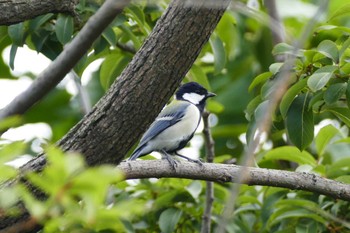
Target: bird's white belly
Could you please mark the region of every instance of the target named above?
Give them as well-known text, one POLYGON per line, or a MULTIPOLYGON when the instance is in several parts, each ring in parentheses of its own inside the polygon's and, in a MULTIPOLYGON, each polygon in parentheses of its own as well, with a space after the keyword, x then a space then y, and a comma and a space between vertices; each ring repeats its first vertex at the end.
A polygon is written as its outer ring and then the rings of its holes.
POLYGON ((190 105, 187 110, 188 111, 185 117, 174 125, 168 128, 158 135, 152 142, 152 147, 160 150, 164 149, 165 150, 171 150, 176 148, 180 142, 186 139, 195 132, 198 126, 201 117, 199 109, 195 105, 190 105))

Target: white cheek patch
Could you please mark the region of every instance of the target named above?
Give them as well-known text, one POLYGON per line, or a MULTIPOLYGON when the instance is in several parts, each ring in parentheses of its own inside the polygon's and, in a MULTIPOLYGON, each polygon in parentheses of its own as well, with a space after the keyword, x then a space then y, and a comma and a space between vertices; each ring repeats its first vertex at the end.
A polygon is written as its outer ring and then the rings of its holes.
POLYGON ((183 99, 184 99, 196 105, 200 103, 205 97, 204 95, 200 95, 195 93, 186 93, 183 95, 183 99))

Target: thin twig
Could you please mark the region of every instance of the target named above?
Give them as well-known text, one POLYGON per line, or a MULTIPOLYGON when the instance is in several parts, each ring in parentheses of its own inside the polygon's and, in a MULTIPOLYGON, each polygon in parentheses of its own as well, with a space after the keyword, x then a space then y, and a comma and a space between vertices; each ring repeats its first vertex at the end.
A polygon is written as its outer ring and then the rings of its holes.
MULTIPOLYGON (((285 41, 285 30, 278 13, 276 6, 276 1, 274 0, 265 0, 264 2, 268 12, 271 18, 270 21, 270 27, 271 29, 272 27, 271 25, 276 24, 276 26, 280 28, 279 30, 271 30, 272 40, 272 45, 274 46, 285 41)), ((275 60, 279 62, 281 62, 285 61, 286 57, 285 55, 275 55, 275 60)))
MULTIPOLYGON (((211 224, 212 208, 214 200, 214 186, 213 182, 207 180, 206 185, 206 200, 205 209, 203 214, 202 219, 201 233, 210 233, 211 231, 211 224)), ((205 142, 206 154, 207 162, 211 164, 214 160, 215 152, 214 141, 212 137, 209 122, 209 116, 210 114, 206 109, 203 113, 203 121, 204 127, 203 131, 205 142)))
POLYGON ((274 24, 275 24, 277 28, 280 28, 277 30, 271 30, 272 35, 273 45, 275 45, 279 43, 284 42, 285 38, 285 32, 284 27, 279 16, 276 6, 276 4, 275 0, 265 0, 264 3, 269 14, 271 18, 270 20, 270 28, 272 27, 271 25, 274 24))
MULTIPOLYGON (((280 22, 265 13, 262 12, 248 7, 244 4, 240 2, 236 1, 232 1, 230 9, 233 11, 239 12, 251 18, 255 19, 260 23, 269 27, 272 33, 279 34, 281 33, 281 26, 280 22)), ((284 32, 284 39, 290 40, 291 36, 288 32, 284 32)))
POLYGON ((9 104, 5 108, 0 111, 0 121, 7 117, 19 114, 23 114, 25 112, 54 88, 77 63, 80 59, 89 49, 93 43, 103 31, 123 9, 127 5, 129 4, 129 0, 121 0, 117 1, 113 0, 107 0, 87 22, 86 24, 73 40, 68 44, 67 44, 62 52, 33 82, 30 87, 18 96, 9 104))
MULTIPOLYGON (((294 56, 285 62, 284 68, 280 71, 273 89, 274 90, 271 94, 264 112, 260 119, 256 119, 257 124, 255 133, 252 133, 252 139, 249 140, 246 152, 243 157, 242 167, 240 173, 235 182, 236 184, 231 186, 230 196, 226 202, 225 208, 220 221, 219 227, 217 232, 224 233, 229 219, 234 211, 234 205, 240 189, 240 185, 249 175, 249 171, 245 168, 252 166, 254 162, 254 154, 260 143, 262 136, 269 133, 271 125, 271 117, 284 93, 290 83, 289 78, 291 74, 293 65, 295 64, 296 56, 294 56)), ((293 54, 297 54, 297 52, 304 44, 311 32, 317 20, 327 8, 329 1, 325 1, 318 9, 314 16, 313 16, 305 27, 301 36, 296 42, 294 46, 293 54)))

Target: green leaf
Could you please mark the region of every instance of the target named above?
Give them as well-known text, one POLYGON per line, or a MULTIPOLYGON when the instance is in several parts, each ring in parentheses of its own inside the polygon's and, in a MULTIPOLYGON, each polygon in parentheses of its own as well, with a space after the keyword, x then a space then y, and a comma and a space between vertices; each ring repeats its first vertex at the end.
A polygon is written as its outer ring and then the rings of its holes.
POLYGON ((338 49, 336 45, 333 41, 328 40, 324 40, 318 45, 317 49, 318 51, 327 57, 332 59, 334 62, 338 64, 339 62, 339 53, 338 49))
POLYGON ((18 126, 23 123, 22 117, 18 115, 16 115, 14 116, 8 117, 0 121, 0 132, 6 129, 10 129, 9 128, 18 126))
POLYGON ((266 100, 270 99, 274 92, 275 92, 276 87, 277 83, 276 85, 276 80, 272 79, 269 79, 262 85, 261 90, 261 95, 262 99, 266 100))
POLYGON ((51 19, 54 15, 53 13, 47 13, 49 14, 42 15, 35 18, 29 21, 29 31, 32 32, 33 32, 39 29, 39 27, 40 27, 51 19))
POLYGON ((18 200, 20 200, 18 187, 17 187, 13 185, 9 187, 2 187, 0 190, 0 208, 4 210, 8 209, 18 203, 18 200))
POLYGON ((48 39, 51 33, 45 30, 36 30, 38 31, 34 31, 30 36, 31 41, 33 44, 34 48, 37 52, 41 52, 44 44, 48 39))
POLYGON ((217 137, 237 137, 241 134, 247 131, 247 125, 245 124, 235 124, 229 125, 231 124, 227 124, 225 125, 221 125, 215 126, 212 130, 212 134, 214 138, 217 137))
POLYGON ((326 224, 326 220, 317 214, 315 214, 310 211, 304 209, 284 210, 283 208, 283 212, 281 211, 275 212, 271 215, 271 219, 269 219, 268 226, 271 227, 276 224, 281 222, 286 219, 292 218, 296 218, 297 219, 301 218, 306 219, 304 218, 309 218, 321 223, 326 224))
POLYGON ((323 25, 315 29, 316 34, 317 32, 326 31, 339 31, 341 32, 350 33, 350 28, 342 26, 330 25, 323 25))
POLYGON ((330 21, 340 16, 342 16, 346 14, 349 14, 350 10, 350 4, 346 4, 344 5, 337 10, 329 17, 328 21, 330 21))
MULTIPOLYGON (((322 223, 325 224, 327 223, 326 219, 329 215, 329 213, 321 208, 316 202, 310 200, 300 199, 296 199, 293 198, 289 199, 283 199, 278 201, 275 206, 278 210, 286 211, 295 210, 299 210, 306 211, 304 210, 311 211, 309 212, 316 214, 314 215, 308 215, 304 217, 311 217, 312 219, 322 223)), ((280 214, 276 214, 278 218, 280 214)), ((302 215, 299 217, 303 217, 302 215)))
POLYGON ((325 66, 319 69, 310 76, 307 83, 311 90, 314 92, 323 88, 328 82, 337 68, 336 66, 328 65, 329 66, 325 66))
POLYGON ((346 94, 346 97, 347 105, 350 109, 350 82, 348 82, 345 94, 346 94))
POLYGON ((220 73, 222 71, 226 64, 226 54, 224 46, 222 41, 217 35, 214 39, 210 39, 210 44, 212 48, 214 56, 214 69, 216 74, 220 73))
POLYGON ((346 62, 340 67, 339 73, 341 76, 345 76, 350 73, 350 63, 346 62))
POLYGON ((348 175, 350 171, 350 158, 346 157, 341 159, 340 159, 327 166, 327 170, 326 171, 327 177, 332 178, 334 178, 345 175, 348 175))
POLYGON ((340 176, 335 179, 337 181, 342 182, 348 184, 350 184, 350 175, 342 175, 344 176, 340 176))
POLYGON ((261 95, 259 95, 257 96, 250 101, 247 106, 245 112, 245 116, 248 121, 251 121, 252 119, 253 114, 254 114, 256 109, 258 106, 263 100, 261 99, 261 95))
POLYGON ((24 24, 22 23, 17 23, 19 24, 12 25, 8 27, 8 34, 12 41, 14 45, 21 46, 23 45, 24 41, 24 24))
POLYGON ((345 123, 349 128, 350 126, 350 110, 348 108, 336 107, 327 107, 329 108, 324 108, 324 110, 332 113, 345 123))
POLYGON ((233 12, 228 13, 227 11, 222 17, 219 22, 215 30, 218 35, 222 40, 224 42, 227 55, 227 57, 234 57, 237 50, 236 42, 235 44, 234 41, 236 41, 237 32, 236 27, 236 20, 234 15, 233 12))
POLYGON ((8 180, 16 177, 18 173, 18 170, 13 167, 12 167, 5 165, 0 164, 1 174, 0 179, 0 183, 2 183, 8 180))
POLYGON ((73 34, 74 26, 73 18, 72 17, 65 14, 59 14, 56 21, 55 30, 57 38, 61 44, 65 44, 71 40, 73 34))
POLYGON ((219 114, 224 111, 225 108, 224 105, 217 101, 213 100, 209 100, 207 103, 206 108, 209 112, 217 114, 219 114))
POLYGON ((108 48, 109 46, 109 44, 107 40, 102 36, 101 36, 94 42, 93 46, 94 50, 94 54, 96 55, 100 53, 106 49, 104 48, 108 48))
POLYGON ((280 69, 284 63, 274 63, 269 66, 269 70, 272 74, 276 74, 280 69))
POLYGON ((148 35, 149 34, 151 30, 148 24, 146 23, 145 22, 145 14, 143 10, 141 9, 139 5, 134 4, 130 4, 125 10, 126 14, 132 18, 138 24, 139 28, 143 33, 144 35, 148 35))
POLYGON ((282 54, 288 54, 293 55, 302 56, 302 51, 298 50, 296 55, 294 51, 296 49, 292 46, 286 43, 279 43, 273 48, 272 53, 274 56, 282 54))
POLYGON ((136 20, 141 23, 140 26, 145 22, 145 16, 143 11, 140 7, 139 5, 131 4, 126 8, 126 10, 125 11, 131 14, 135 20, 136 20))
POLYGON ((48 205, 44 202, 38 200, 23 186, 21 186, 21 195, 20 193, 21 198, 25 204, 26 209, 28 210, 31 215, 32 216, 39 220, 44 219, 44 218, 46 215, 49 208, 49 205, 48 205))
POLYGON ((23 155, 27 147, 27 146, 24 142, 18 141, 17 142, 13 142, 8 144, 2 145, 1 144, 0 151, 0 164, 4 164, 4 163, 9 161, 13 159, 18 156, 23 155))
POLYGON ((181 191, 176 189, 163 193, 156 199, 154 204, 155 208, 163 208, 167 206, 168 204, 173 202, 175 198, 181 194, 181 191))
POLYGON ((178 209, 170 208, 162 212, 159 219, 159 226, 162 232, 163 233, 170 233, 174 232, 176 226, 179 221, 182 214, 182 211, 178 209))
POLYGON ((117 38, 115 33, 111 26, 110 26, 106 28, 102 34, 103 38, 105 38, 105 39, 109 44, 110 45, 114 47, 116 47, 117 42, 117 38))
MULTIPOLYGON (((269 104, 269 100, 264 100, 266 101, 261 102, 257 107, 254 112, 254 118, 257 120, 255 121, 259 121, 263 119, 266 113, 266 111, 268 111, 269 104)), ((274 115, 270 114, 272 115, 271 118, 274 118, 274 115)))
POLYGON ((9 65, 12 70, 14 70, 14 66, 15 58, 17 52, 18 46, 14 44, 11 46, 10 53, 9 65))
POLYGON ((141 46, 141 39, 134 34, 131 29, 123 24, 124 25, 120 25, 119 27, 123 32, 124 34, 125 32, 125 36, 128 36, 133 43, 135 49, 138 50, 141 46))
POLYGON ((106 90, 108 89, 113 82, 120 74, 130 60, 131 59, 127 56, 123 56, 122 54, 109 54, 105 59, 101 66, 100 73, 100 80, 102 87, 106 90))
POLYGON ((250 85, 248 89, 249 93, 250 92, 258 85, 264 82, 269 79, 272 75, 272 73, 270 72, 265 72, 259 75, 255 78, 254 79, 250 85))
POLYGON ((331 85, 325 90, 324 97, 325 102, 329 105, 331 105, 338 101, 345 93, 347 88, 347 84, 345 83, 336 83, 331 85))
MULTIPOLYGON (((324 91, 319 91, 315 93, 311 98, 309 104, 309 108, 311 108, 311 109, 319 107, 320 104, 324 104, 324 100, 323 95, 324 97, 324 91)), ((317 111, 319 111, 318 109, 317 111)))
POLYGON ((306 87, 307 83, 307 79, 302 79, 300 80, 288 89, 288 90, 284 95, 280 103, 280 106, 279 106, 282 117, 285 118, 289 109, 289 108, 292 103, 294 99, 300 92, 302 90, 306 87))
POLYGON ((272 51, 272 53, 275 57, 275 55, 284 54, 293 51, 294 47, 286 43, 280 43, 275 46, 274 47, 272 51))
POLYGON ((209 90, 210 90, 210 85, 206 74, 201 67, 197 65, 193 65, 190 70, 189 74, 193 80, 199 83, 204 87, 209 90))
POLYGON ((334 136, 340 133, 338 129, 337 129, 332 125, 327 125, 320 130, 315 139, 315 144, 317 153, 321 156, 324 152, 326 147, 327 147, 331 140, 334 136))
POLYGON ((300 165, 306 164, 309 165, 314 166, 317 164, 316 161, 312 155, 306 151, 301 151, 297 148, 292 146, 283 146, 271 150, 267 152, 264 156, 265 161, 266 160, 285 160, 294 162, 299 164, 300 165))
POLYGON ((347 55, 346 54, 345 52, 350 45, 350 37, 348 38, 343 42, 342 46, 339 51, 339 56, 342 57, 343 55, 347 55))
POLYGON ((192 183, 185 188, 192 196, 195 200, 197 200, 199 196, 202 191, 203 188, 201 182, 199 181, 193 181, 192 183))
POLYGON ((292 143, 296 146, 301 150, 304 150, 312 142, 314 134, 314 129, 313 114, 312 110, 308 108, 309 101, 308 94, 302 94, 295 98, 290 107, 287 113, 285 123, 288 137, 292 143))

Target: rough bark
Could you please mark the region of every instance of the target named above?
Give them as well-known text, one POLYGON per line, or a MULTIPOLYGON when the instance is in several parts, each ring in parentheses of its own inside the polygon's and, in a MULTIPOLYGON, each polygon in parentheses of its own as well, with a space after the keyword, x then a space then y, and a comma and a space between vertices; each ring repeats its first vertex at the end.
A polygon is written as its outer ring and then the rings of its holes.
MULTIPOLYGON (((97 165, 105 163, 118 164, 144 131, 154 119, 179 85, 197 57, 203 46, 208 40, 230 1, 226 0, 217 1, 215 8, 210 9, 201 2, 194 6, 190 1, 174 0, 159 20, 149 37, 120 76, 101 100, 95 106, 92 111, 88 114, 59 141, 58 145, 65 151, 79 151, 84 155, 89 165, 97 165)), ((22 168, 23 173, 28 170, 39 171, 43 169, 46 163, 45 156, 41 155, 31 161, 22 168)), ((0 230, 10 226, 14 221, 0 219, 0 230)), ((20 215, 14 222, 23 222, 27 219, 20 215)))
POLYGON ((141 161, 123 162, 117 167, 125 173, 126 179, 149 178, 179 178, 194 179, 218 182, 220 183, 229 182, 235 182, 241 174, 242 168, 246 170, 248 174, 245 179, 241 181, 242 184, 270 186, 286 188, 294 190, 301 190, 308 191, 328 196, 334 198, 350 201, 350 185, 324 178, 315 174, 303 172, 294 172, 270 169, 248 167, 244 167, 235 165, 230 165, 210 163, 203 163, 203 166, 185 161, 181 161, 181 164, 175 169, 170 169, 169 164, 166 160, 145 160, 141 161))
POLYGON ((54 13, 63 12, 67 13, 74 14, 74 8, 78 1, 79 0, 18 0, 0 0, 0 25, 9 25, 18 23, 26 20, 35 18, 37 16, 42 15, 48 13, 54 13))
MULTIPOLYGON (((97 165, 105 163, 118 164, 136 141, 157 115, 177 88, 197 57, 203 46, 208 40, 210 35, 219 21, 229 3, 227 0, 220 0, 220 6, 214 9, 198 6, 194 7, 188 6, 184 7, 185 1, 181 0, 174 0, 160 19, 149 37, 130 63, 102 99, 96 105, 91 112, 84 117, 58 144, 64 151, 79 151, 84 155, 89 165, 97 165)), ((41 165, 45 164, 43 155, 26 165, 31 169, 40 170, 41 165)))

